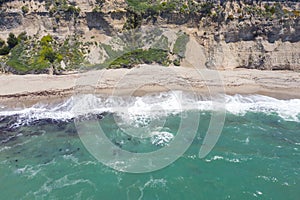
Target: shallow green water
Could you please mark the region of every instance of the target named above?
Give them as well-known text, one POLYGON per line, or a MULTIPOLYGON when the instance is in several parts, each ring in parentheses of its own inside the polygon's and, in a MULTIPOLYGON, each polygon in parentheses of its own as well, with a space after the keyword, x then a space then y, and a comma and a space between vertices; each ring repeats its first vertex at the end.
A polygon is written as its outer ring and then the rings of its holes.
MULTIPOLYGON (((0 199, 156 199, 278 199, 299 199, 300 193, 300 123, 296 121, 286 121, 275 114, 267 114, 259 112, 249 112, 243 116, 227 114, 225 125, 218 143, 206 158, 200 160, 197 156, 210 119, 210 112, 200 112, 201 116, 200 124, 197 136, 186 153, 170 166, 158 171, 142 174, 132 174, 115 171, 98 162, 84 147, 78 135, 73 122, 51 122, 51 120, 38 120, 31 124, 8 130, 6 125, 16 120, 13 116, 2 118, 0 129, 0 188, 1 192, 0 199)), ((114 122, 113 114, 109 114, 99 121, 110 132, 108 136, 111 141, 125 149, 135 151, 154 151, 162 147, 153 144, 149 141, 130 138, 122 133, 114 122)), ((165 126, 171 134, 175 132, 178 119, 178 115, 170 115, 167 119, 165 126)))

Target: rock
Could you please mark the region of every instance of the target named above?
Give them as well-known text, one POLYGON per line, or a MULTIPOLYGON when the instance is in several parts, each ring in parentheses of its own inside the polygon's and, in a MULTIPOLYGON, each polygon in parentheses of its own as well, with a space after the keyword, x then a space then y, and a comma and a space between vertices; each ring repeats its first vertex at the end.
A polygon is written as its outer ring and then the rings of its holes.
POLYGON ((16 28, 22 25, 23 20, 23 16, 21 12, 0 12, 0 31, 2 31, 16 28))
POLYGON ((61 64, 61 69, 64 70, 66 69, 66 66, 64 61, 63 60, 59 63, 61 64))

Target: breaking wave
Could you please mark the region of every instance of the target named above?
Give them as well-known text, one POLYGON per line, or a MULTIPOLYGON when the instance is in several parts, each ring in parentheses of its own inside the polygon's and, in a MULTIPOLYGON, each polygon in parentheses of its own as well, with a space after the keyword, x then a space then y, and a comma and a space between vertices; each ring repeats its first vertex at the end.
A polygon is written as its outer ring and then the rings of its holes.
MULTIPOLYGON (((74 96, 62 103, 58 104, 37 104, 28 108, 23 108, 11 109, 0 105, 0 122, 6 117, 15 116, 15 121, 14 126, 26 125, 38 120, 48 119, 60 121, 67 121, 82 116, 87 116, 100 115, 103 113, 115 113, 120 115, 129 120, 138 121, 142 123, 150 117, 165 116, 170 114, 174 114, 189 110, 211 111, 215 109, 213 101, 206 98, 179 91, 166 92, 138 97, 120 97, 114 96, 108 97, 92 95, 92 94, 78 96, 74 96)), ((285 120, 292 121, 300 121, 300 99, 282 100, 260 95, 254 95, 244 96, 240 95, 230 96, 226 95, 224 98, 224 103, 223 105, 227 112, 237 115, 243 115, 249 112, 262 112, 268 114, 276 114, 285 120)))

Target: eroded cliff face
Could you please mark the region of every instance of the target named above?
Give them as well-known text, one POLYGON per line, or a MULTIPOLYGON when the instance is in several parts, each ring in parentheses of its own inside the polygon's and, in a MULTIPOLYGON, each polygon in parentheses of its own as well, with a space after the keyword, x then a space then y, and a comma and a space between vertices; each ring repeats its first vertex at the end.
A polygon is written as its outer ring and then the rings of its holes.
MULTIPOLYGON (((246 68, 250 69, 273 70, 291 70, 298 71, 300 68, 300 51, 299 42, 294 43, 288 42, 277 41, 273 43, 270 43, 265 40, 261 38, 256 38, 255 41, 243 41, 232 43, 227 43, 223 41, 216 43, 215 41, 213 45, 207 46, 206 45, 202 46, 200 45, 196 47, 192 44, 190 48, 194 51, 197 49, 202 49, 200 54, 205 55, 200 62, 201 64, 198 66, 204 66, 208 68, 215 69, 213 68, 221 69, 225 69, 246 68)), ((192 57, 187 55, 187 59, 192 59, 192 57)))
MULTIPOLYGON (((91 64, 97 64, 103 62, 103 49, 98 42, 106 42, 122 31, 131 18, 140 27, 155 26, 177 31, 182 30, 190 36, 190 40, 187 45, 185 57, 182 64, 190 63, 195 66, 200 67, 223 69, 246 68, 268 70, 300 70, 300 29, 299 2, 290 2, 283 5, 281 17, 265 16, 259 13, 267 9, 266 5, 271 6, 275 4, 271 2, 255 4, 257 10, 246 10, 255 8, 241 2, 217 2, 208 17, 205 13, 196 14, 189 12, 171 12, 164 11, 154 15, 148 12, 141 14, 132 13, 126 9, 127 4, 124 0, 106 1, 99 13, 96 0, 68 0, 68 4, 80 9, 80 13, 76 16, 72 14, 66 15, 59 12, 53 13, 44 1, 13 1, 2 5, 0 16, 0 38, 5 39, 11 31, 16 34, 26 31, 28 35, 38 38, 51 33, 57 40, 63 41, 71 35, 75 35, 78 40, 84 44, 89 43, 85 47, 85 59, 91 64), (24 5, 29 9, 26 13, 22 12, 24 5)), ((174 43, 174 39, 170 36, 169 43, 174 43)))
POLYGON ((264 19, 258 20, 252 19, 240 21, 237 20, 231 21, 221 26, 216 25, 205 26, 192 34, 199 44, 200 44, 198 48, 203 48, 202 52, 205 52, 205 54, 208 59, 202 63, 207 67, 215 67, 219 69, 226 69, 243 68, 267 70, 300 70, 300 29, 299 18, 295 19, 285 19, 269 21, 264 19))

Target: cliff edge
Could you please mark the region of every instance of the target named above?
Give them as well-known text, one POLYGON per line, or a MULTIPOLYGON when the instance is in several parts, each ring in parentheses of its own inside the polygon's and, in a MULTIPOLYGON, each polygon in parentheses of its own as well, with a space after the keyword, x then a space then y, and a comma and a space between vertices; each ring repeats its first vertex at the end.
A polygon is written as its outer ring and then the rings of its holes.
POLYGON ((212 1, 174 0, 155 1, 117 0, 112 1, 98 0, 53 0, 12 1, 0 0, 0 55, 1 71, 18 74, 35 73, 59 73, 66 71, 90 68, 129 68, 142 63, 156 63, 168 66, 173 65, 187 66, 191 64, 198 67, 214 69, 227 69, 244 68, 266 70, 300 70, 300 14, 299 9, 300 3, 296 1, 285 1, 279 3, 275 1, 253 1, 249 0, 239 1, 212 1), (14 35, 16 39, 15 44, 11 46, 9 41, 14 41, 14 35), (135 44, 130 41, 135 39, 135 44))

